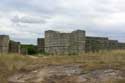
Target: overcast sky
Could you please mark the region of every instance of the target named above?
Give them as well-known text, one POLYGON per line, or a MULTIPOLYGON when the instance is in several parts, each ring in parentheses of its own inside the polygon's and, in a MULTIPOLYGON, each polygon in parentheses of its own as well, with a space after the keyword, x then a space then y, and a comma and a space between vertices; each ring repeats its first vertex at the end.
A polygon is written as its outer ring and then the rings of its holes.
POLYGON ((38 37, 43 37, 44 35, 44 31, 50 29, 65 32, 69 32, 73 30, 80 29, 85 30, 87 31, 87 35, 91 36, 101 36, 108 37, 111 39, 116 39, 122 42, 125 42, 125 0, 0 0, 0 34, 5 34, 10 35, 11 39, 18 41, 20 41, 23 43, 30 43, 35 44, 38 37))

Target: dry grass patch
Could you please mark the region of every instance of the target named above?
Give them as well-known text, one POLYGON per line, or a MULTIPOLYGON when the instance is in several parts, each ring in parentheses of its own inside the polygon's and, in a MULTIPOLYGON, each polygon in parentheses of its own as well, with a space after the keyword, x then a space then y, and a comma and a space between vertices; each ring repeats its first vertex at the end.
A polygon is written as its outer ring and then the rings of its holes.
POLYGON ((0 54, 0 82, 5 83, 7 83, 7 77, 13 73, 19 70, 25 66, 31 63, 32 61, 30 58, 22 56, 15 54, 8 54, 10 55, 6 54, 2 54, 1 56, 0 54))
POLYGON ((38 58, 36 63, 51 64, 83 64, 81 65, 85 68, 83 69, 90 70, 91 70, 99 68, 105 68, 109 67, 107 68, 121 69, 125 69, 125 50, 116 50, 114 51, 103 51, 96 53, 86 53, 78 55, 70 56, 63 55, 61 56, 62 55, 58 56, 59 55, 51 56, 45 56, 38 58))
MULTIPOLYGON (((105 69, 110 68, 114 69, 125 70, 125 50, 117 50, 113 51, 101 51, 97 53, 85 53, 78 55, 71 55, 69 56, 65 55, 59 56, 57 55, 51 56, 52 55, 48 56, 42 56, 38 58, 33 58, 25 56, 23 56, 15 54, 11 54, 7 55, 9 54, 0 55, 0 82, 5 83, 7 83, 7 77, 12 74, 20 70, 25 69, 26 69, 28 65, 29 66, 28 68, 30 69, 30 66, 29 65, 37 65, 38 67, 43 64, 45 65, 52 64, 50 65, 63 64, 81 64, 81 69, 82 67, 85 73, 85 71, 87 72, 98 69, 105 69)), ((125 80, 121 80, 120 83, 123 83, 121 82, 125 80)), ((32 68, 37 67, 35 66, 32 68)))

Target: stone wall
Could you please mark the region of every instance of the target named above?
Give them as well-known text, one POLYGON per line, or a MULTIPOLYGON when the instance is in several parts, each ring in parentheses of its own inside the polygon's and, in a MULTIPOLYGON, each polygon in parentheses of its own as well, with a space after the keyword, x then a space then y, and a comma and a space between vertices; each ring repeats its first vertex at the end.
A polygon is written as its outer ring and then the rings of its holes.
POLYGON ((20 42, 17 42, 10 40, 9 45, 9 52, 12 53, 20 53, 21 45, 20 47, 20 42))
POLYGON ((125 49, 125 43, 118 43, 118 48, 121 49, 125 49))
POLYGON ((45 50, 44 49, 45 45, 45 41, 44 38, 38 38, 37 41, 37 48, 38 52, 44 52, 45 50))
POLYGON ((30 51, 32 50, 32 52, 44 52, 50 54, 55 54, 59 55, 68 54, 78 54, 84 52, 91 52, 89 51, 96 52, 102 50, 108 50, 121 49, 125 49, 125 43, 121 43, 116 40, 110 40, 106 37, 91 37, 84 35, 86 34, 85 31, 81 30, 77 30, 70 33, 61 33, 57 31, 56 31, 49 30, 45 32, 45 38, 38 38, 37 43, 37 48, 36 46, 28 45, 20 46, 20 43, 18 42, 13 41, 9 40, 9 36, 7 35, 0 35, 0 53, 9 53, 7 52, 13 53, 17 53, 26 54, 30 51))
POLYGON ((9 36, 7 35, 0 35, 0 53, 8 53, 9 47, 9 36))
POLYGON ((77 54, 85 51, 85 31, 80 30, 74 31, 70 33, 62 33, 55 31, 54 31, 48 30, 50 31, 46 31, 45 34, 45 52, 51 54, 77 54))
POLYGON ((109 44, 108 39, 109 38, 101 37, 86 37, 86 46, 85 44, 86 48, 86 52, 87 52, 91 51, 96 52, 100 50, 107 50, 109 45, 107 44, 109 44))
POLYGON ((109 49, 114 50, 115 49, 119 49, 118 46, 118 41, 116 40, 109 40, 109 49))

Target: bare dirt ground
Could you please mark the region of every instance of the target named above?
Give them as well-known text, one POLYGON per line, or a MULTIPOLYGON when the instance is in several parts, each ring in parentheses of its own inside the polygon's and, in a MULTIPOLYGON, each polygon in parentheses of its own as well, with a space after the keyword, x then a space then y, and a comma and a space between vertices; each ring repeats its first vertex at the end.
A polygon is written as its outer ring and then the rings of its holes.
POLYGON ((22 69, 9 77, 8 80, 9 83, 125 83, 121 81, 117 82, 115 81, 118 80, 124 80, 125 78, 125 71, 121 70, 109 69, 100 69, 87 72, 83 70, 83 68, 82 69, 80 64, 66 64, 62 65, 30 65, 26 67, 28 68, 22 69))

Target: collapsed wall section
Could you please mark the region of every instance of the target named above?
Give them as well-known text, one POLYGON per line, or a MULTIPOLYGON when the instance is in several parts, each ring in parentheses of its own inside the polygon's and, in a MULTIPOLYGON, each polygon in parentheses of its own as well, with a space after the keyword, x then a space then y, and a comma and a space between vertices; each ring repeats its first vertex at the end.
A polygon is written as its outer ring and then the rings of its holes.
POLYGON ((40 52, 44 52, 45 50, 44 49, 45 45, 45 41, 44 38, 38 38, 37 41, 37 51, 40 52))
POLYGON ((0 53, 8 53, 9 47, 9 36, 7 35, 0 35, 0 53))
POLYGON ((9 45, 9 52, 12 53, 20 53, 21 45, 20 47, 20 42, 17 42, 10 40, 9 45))

